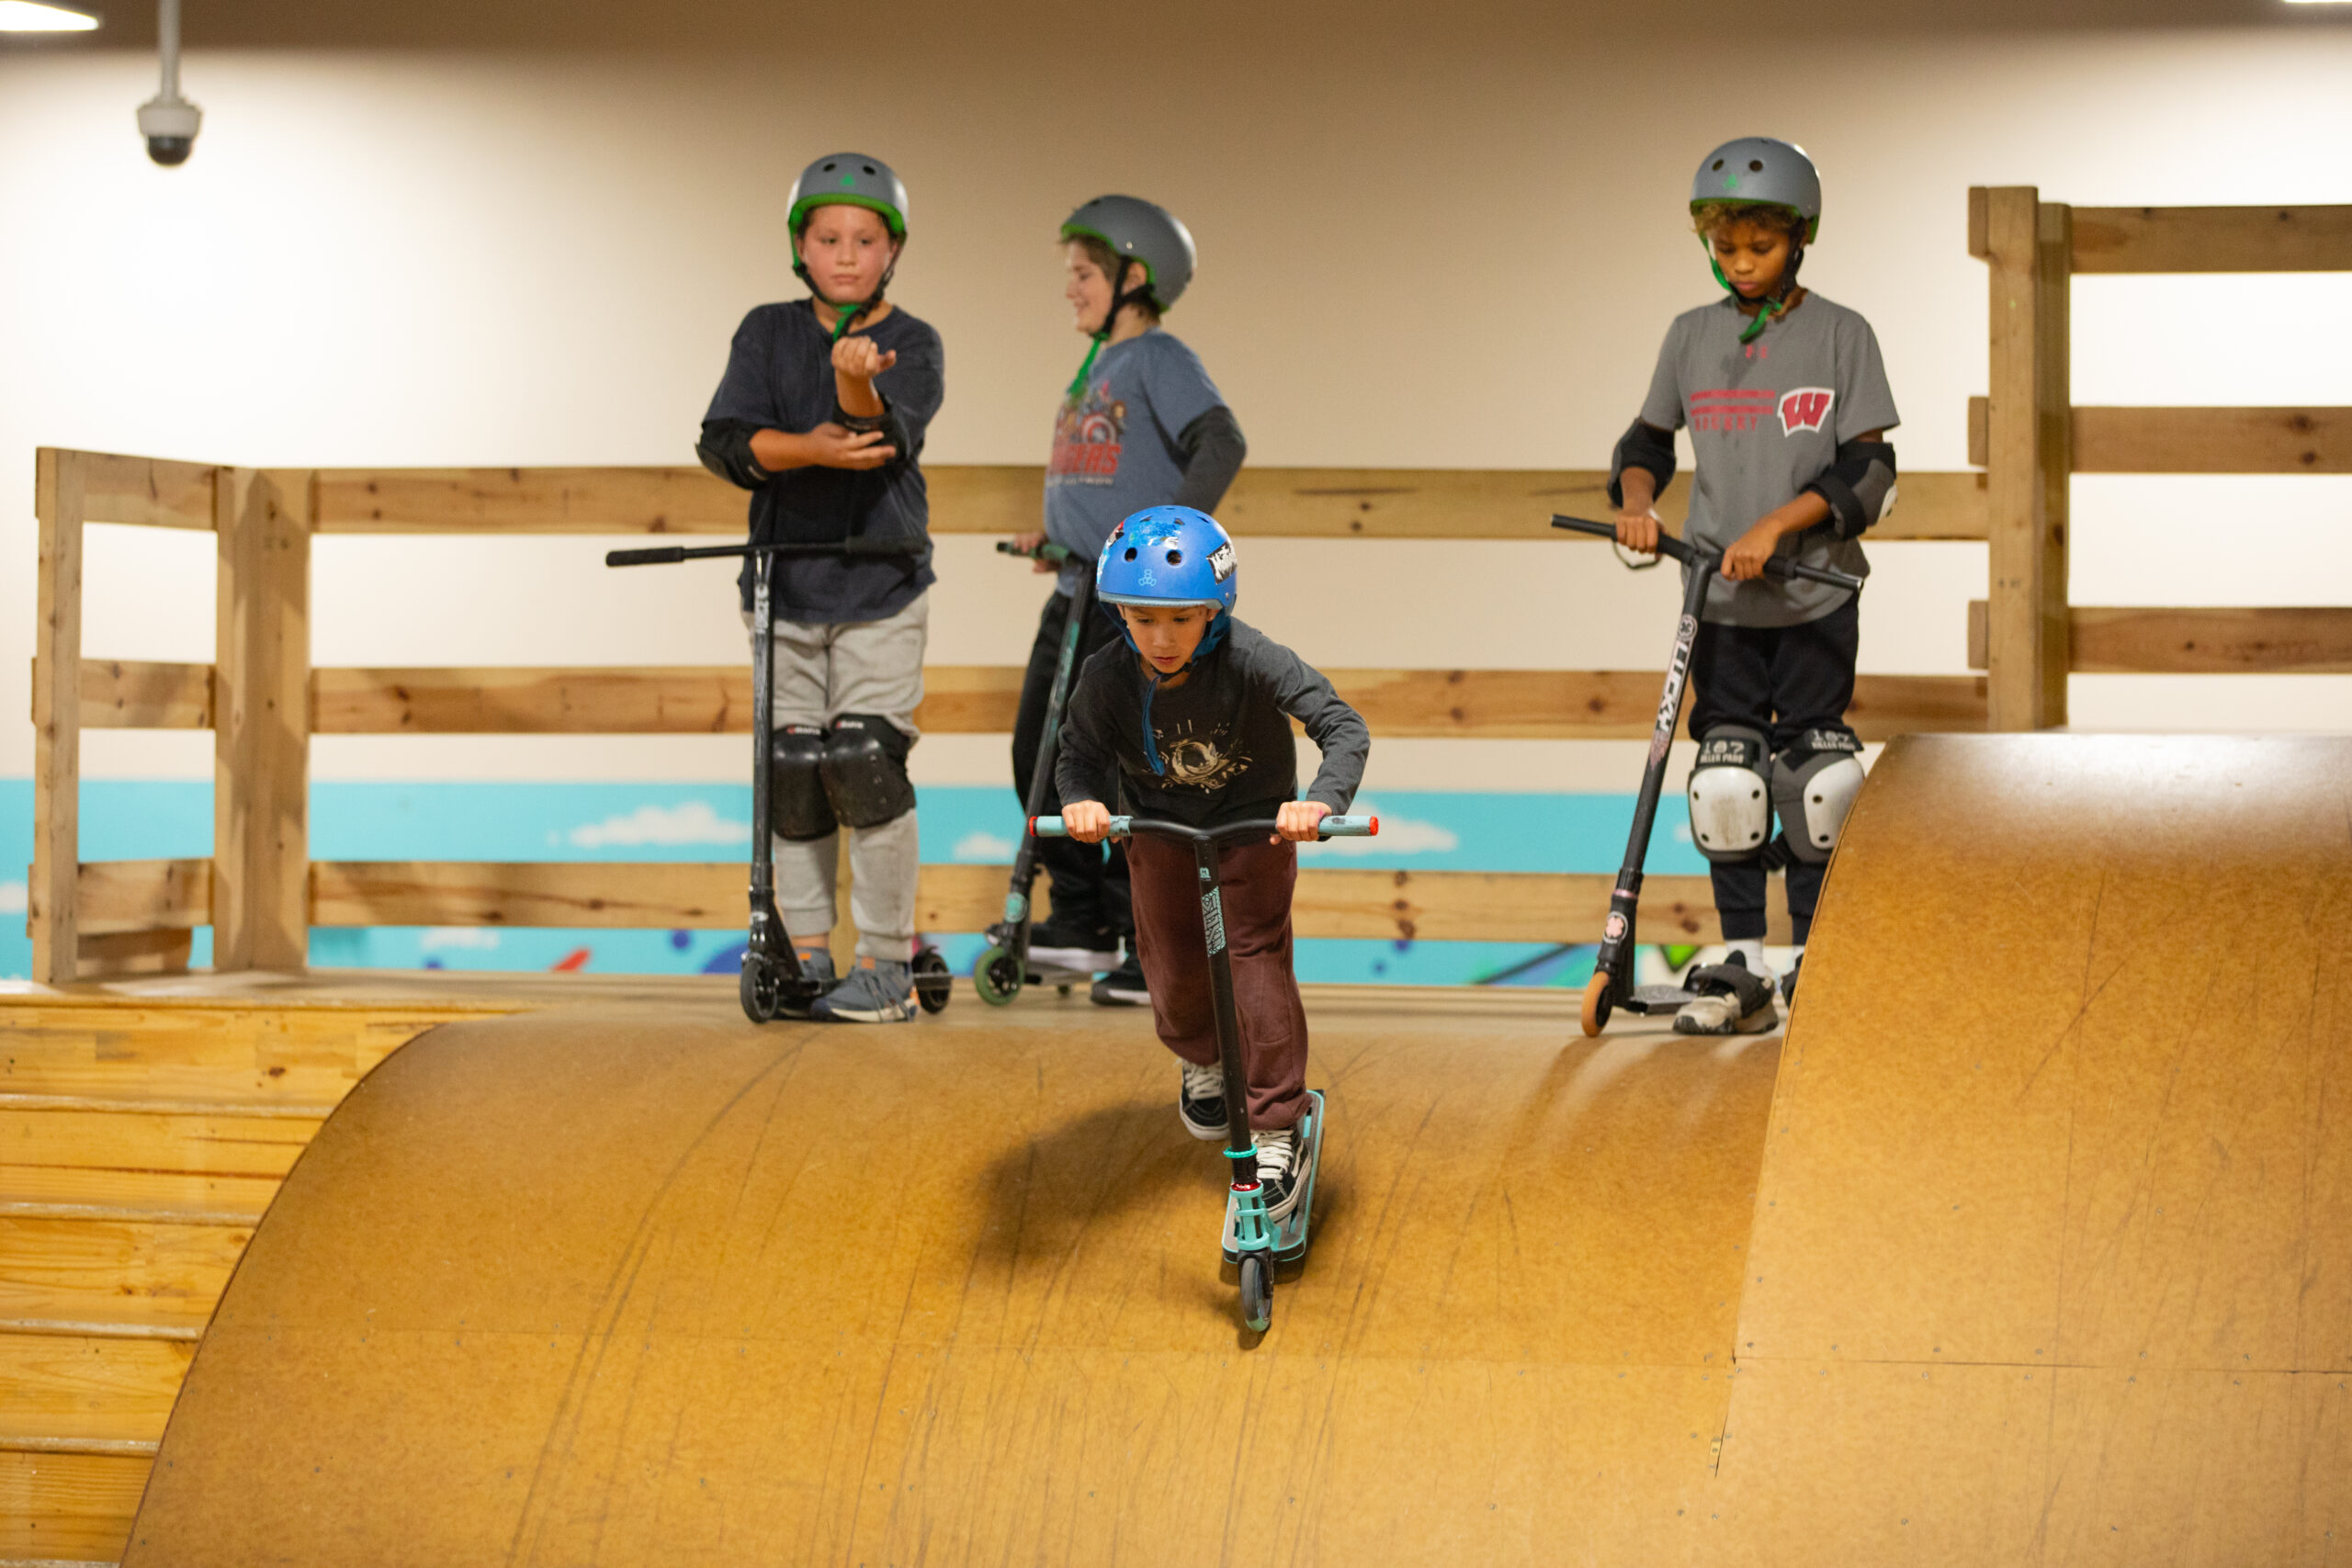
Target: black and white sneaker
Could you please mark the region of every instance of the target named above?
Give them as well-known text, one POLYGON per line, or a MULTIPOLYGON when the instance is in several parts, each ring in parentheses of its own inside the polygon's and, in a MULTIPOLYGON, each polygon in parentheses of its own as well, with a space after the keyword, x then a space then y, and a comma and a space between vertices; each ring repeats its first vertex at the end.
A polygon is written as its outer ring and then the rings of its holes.
POLYGON ((1090 994, 1094 1004, 1108 1006, 1142 1006, 1150 1004, 1150 997, 1139 958, 1131 949, 1122 962, 1092 985, 1090 994))
POLYGON ((1203 1066, 1186 1062, 1181 1064, 1180 1116, 1188 1134, 1203 1141, 1224 1139, 1229 1129, 1221 1067, 1217 1065, 1203 1066))
POLYGON ((1747 969, 1744 956, 1735 951, 1722 964, 1695 969, 1684 983, 1694 998, 1674 1016, 1674 1032, 1688 1035, 1725 1035, 1767 1033, 1779 1023, 1774 978, 1768 973, 1760 976, 1747 969))
POLYGON ((1278 1224, 1289 1216, 1308 1186, 1311 1172, 1298 1142, 1297 1129, 1261 1130, 1254 1134, 1259 1178, 1270 1223, 1278 1224))
POLYGON ((1034 925, 1030 932, 1029 957, 1032 964, 1046 968, 1098 974, 1114 967, 1119 962, 1118 943, 1112 932, 1076 921, 1066 921, 1056 916, 1034 925))

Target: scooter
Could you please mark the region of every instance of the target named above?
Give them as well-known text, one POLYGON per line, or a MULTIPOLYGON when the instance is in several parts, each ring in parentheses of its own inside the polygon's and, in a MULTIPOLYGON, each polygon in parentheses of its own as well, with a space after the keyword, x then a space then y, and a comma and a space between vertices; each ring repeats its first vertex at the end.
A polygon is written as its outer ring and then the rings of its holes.
MULTIPOLYGON (((974 964, 973 987, 984 1002, 999 1006, 1009 1004, 1026 984, 1052 984, 1062 997, 1094 978, 1091 971, 1033 964, 1030 949, 1035 883, 1037 873, 1035 823, 1054 792, 1053 778, 1062 716, 1077 670, 1077 655, 1094 606, 1092 580, 1084 575, 1072 596, 1046 712, 1037 761, 1025 802, 1024 832, 1012 867, 1002 921, 988 929, 989 943, 974 964)), ((1025 551, 1011 541, 998 541, 997 551, 1058 565, 1071 556, 1067 547, 1048 542, 1025 551)))
MULTIPOLYGON (((803 968, 775 903, 771 776, 774 604, 772 594, 773 563, 777 557, 914 558, 924 547, 922 539, 847 539, 833 542, 752 544, 691 547, 675 546, 607 552, 607 568, 675 563, 702 558, 751 558, 752 576, 752 646, 753 833, 750 871, 748 934, 739 985, 739 999, 747 1017, 755 1023, 770 1022, 788 1008, 804 1010, 822 988, 803 968)), ((912 966, 919 1002, 924 1010, 936 1014, 949 1004, 953 979, 945 961, 935 947, 924 946, 913 955, 912 966)))
MULTIPOLYGON (((1145 832, 1192 844, 1202 888, 1201 904, 1210 971, 1212 1004, 1228 1117, 1227 1148, 1232 1178, 1226 1213, 1221 1253, 1226 1263, 1237 1266, 1243 1320, 1250 1331, 1261 1334, 1272 1325, 1273 1265, 1304 1259, 1309 1247, 1312 1206, 1326 1120, 1321 1091, 1307 1090, 1308 1108, 1298 1127, 1295 1156, 1305 1161, 1308 1183, 1293 1210, 1277 1224, 1270 1220, 1257 1175, 1255 1141, 1248 1123, 1248 1086, 1223 917, 1217 849, 1226 840, 1276 833, 1279 824, 1270 818, 1199 829, 1180 822, 1114 815, 1107 836, 1120 839, 1145 832)), ((1326 816, 1317 826, 1319 838, 1376 836, 1376 816, 1326 816)), ((1067 836, 1061 817, 1040 817, 1032 825, 1033 833, 1046 837, 1067 836)))
MULTIPOLYGON (((1709 583, 1720 568, 1723 552, 1660 533, 1658 552, 1683 566, 1683 601, 1623 862, 1614 886, 1595 971, 1584 992, 1581 1026, 1587 1037, 1598 1036, 1615 1010, 1641 1015, 1673 1014, 1695 998, 1690 992, 1670 986, 1634 987, 1631 982, 1637 942, 1637 911, 1645 862, 1689 675, 1690 661, 1709 583)), ((1765 575, 1780 580, 1803 579, 1860 593, 1862 579, 1774 556, 1765 562, 1765 575)), ((1618 536, 1611 524, 1554 514, 1552 526, 1612 540, 1618 536)))

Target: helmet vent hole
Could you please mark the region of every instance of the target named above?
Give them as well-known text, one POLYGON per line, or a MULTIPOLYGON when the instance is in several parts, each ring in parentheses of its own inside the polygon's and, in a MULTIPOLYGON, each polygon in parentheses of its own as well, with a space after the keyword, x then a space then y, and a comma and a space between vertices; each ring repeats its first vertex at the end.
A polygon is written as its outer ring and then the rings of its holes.
POLYGON ((1171 548, 1167 553, 1167 561, 1169 565, 1173 566, 1181 565, 1182 561, 1182 554, 1181 550, 1171 548))
POLYGON ((1750 172, 1761 172, 1764 166, 1761 161, 1752 159, 1748 165, 1750 172))
POLYGON ((1725 159, 1717 158, 1712 165, 1712 171, 1720 171, 1724 167, 1725 159))
POLYGON ((863 164, 864 173, 869 175, 876 175, 877 172, 872 164, 863 164))
POLYGON ((822 165, 823 170, 828 173, 831 172, 838 167, 837 162, 832 161, 829 161, 822 165))
POLYGON ((1135 547, 1129 547, 1125 552, 1124 557, 1125 560, 1132 561, 1137 558, 1138 552, 1135 547))

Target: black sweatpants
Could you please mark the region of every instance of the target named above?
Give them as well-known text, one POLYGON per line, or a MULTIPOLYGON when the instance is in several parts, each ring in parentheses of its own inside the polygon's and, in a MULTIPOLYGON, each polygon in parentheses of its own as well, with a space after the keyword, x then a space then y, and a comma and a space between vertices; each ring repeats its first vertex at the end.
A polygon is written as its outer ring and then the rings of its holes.
MULTIPOLYGON (((1858 602, 1850 597, 1843 606, 1814 621, 1786 627, 1760 628, 1702 622, 1694 643, 1689 732, 1695 740, 1721 724, 1742 725, 1764 733, 1776 755, 1810 728, 1851 732, 1844 718, 1853 695, 1858 642, 1858 602)), ((1760 940, 1766 933, 1767 867, 1761 857, 1748 863, 1711 863, 1713 889, 1725 940, 1760 940)), ((1781 841, 1773 859, 1785 861, 1787 898, 1795 944, 1806 942, 1826 866, 1792 859, 1781 841)))
MULTIPOLYGON (((1124 940, 1134 932, 1126 852, 1123 843, 1088 845, 1066 839, 1040 839, 1036 857, 1048 876, 1054 919, 1079 920, 1090 929, 1108 931, 1124 940)), ((1012 739, 1013 781, 1025 802, 1038 762, 1047 706, 1073 598, 1053 592, 1043 609, 1023 682, 1012 739)), ((1121 635, 1107 615, 1091 608, 1072 669, 1074 685, 1078 669, 1093 652, 1121 635)), ((1049 779, 1044 813, 1057 813, 1062 804, 1049 779)))

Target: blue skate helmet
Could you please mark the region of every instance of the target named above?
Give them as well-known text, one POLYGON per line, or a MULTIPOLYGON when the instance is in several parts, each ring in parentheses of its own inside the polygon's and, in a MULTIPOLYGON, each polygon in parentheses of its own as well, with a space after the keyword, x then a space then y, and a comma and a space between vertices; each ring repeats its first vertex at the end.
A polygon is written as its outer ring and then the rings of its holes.
MULTIPOLYGON (((1129 649, 1140 652, 1115 605, 1200 605, 1214 610, 1213 617, 1181 676, 1220 644, 1227 632, 1238 594, 1238 565, 1231 538, 1215 518, 1190 507, 1161 505, 1137 512, 1115 526, 1098 560, 1095 577, 1097 600, 1115 620, 1129 649)), ((1154 695, 1162 678, 1145 665, 1141 716, 1143 749, 1157 774, 1166 774, 1151 717, 1154 695)))

